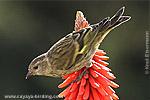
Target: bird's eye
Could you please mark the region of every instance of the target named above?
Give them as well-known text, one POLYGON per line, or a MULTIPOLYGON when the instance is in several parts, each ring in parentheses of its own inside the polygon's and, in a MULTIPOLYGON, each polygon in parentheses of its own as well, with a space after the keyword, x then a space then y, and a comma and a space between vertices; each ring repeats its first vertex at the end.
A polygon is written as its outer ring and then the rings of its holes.
POLYGON ((38 69, 38 66, 35 66, 32 68, 37 69, 38 69))

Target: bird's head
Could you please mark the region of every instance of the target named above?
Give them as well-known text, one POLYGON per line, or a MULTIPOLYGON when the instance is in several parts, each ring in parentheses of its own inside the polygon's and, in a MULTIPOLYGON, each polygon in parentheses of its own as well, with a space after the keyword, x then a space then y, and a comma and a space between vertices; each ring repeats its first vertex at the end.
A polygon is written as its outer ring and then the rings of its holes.
POLYGON ((46 74, 48 70, 47 71, 48 66, 47 61, 45 54, 43 54, 39 56, 34 59, 33 60, 30 64, 28 70, 28 72, 26 76, 26 79, 29 77, 33 75, 45 75, 46 74))

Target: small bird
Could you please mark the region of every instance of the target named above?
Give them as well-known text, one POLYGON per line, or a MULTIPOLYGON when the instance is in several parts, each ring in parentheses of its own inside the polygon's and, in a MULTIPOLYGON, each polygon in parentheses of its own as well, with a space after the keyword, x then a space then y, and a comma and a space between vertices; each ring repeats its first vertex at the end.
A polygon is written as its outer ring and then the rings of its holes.
MULTIPOLYGON (((74 32, 70 33, 61 39, 57 42, 45 53, 35 58, 30 64, 28 70, 30 71, 27 73, 26 80, 29 76, 36 75, 40 75, 56 77, 62 77, 73 72, 75 72, 86 66, 87 68, 90 67, 92 58, 93 58, 95 52, 98 48, 100 44, 107 34, 113 29, 118 26, 127 21, 132 17, 128 16, 123 16, 124 11, 125 7, 121 7, 113 17, 107 17, 103 19, 103 20, 96 24, 91 25, 87 27, 81 29, 77 31, 72 31, 74 32)), ((81 11, 77 11, 77 15, 82 13, 81 11)))

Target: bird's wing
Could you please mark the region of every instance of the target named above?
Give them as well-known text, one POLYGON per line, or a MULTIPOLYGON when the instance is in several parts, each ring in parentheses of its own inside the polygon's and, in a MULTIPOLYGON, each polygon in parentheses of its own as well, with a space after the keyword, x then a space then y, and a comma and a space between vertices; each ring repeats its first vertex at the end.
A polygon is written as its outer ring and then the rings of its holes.
POLYGON ((78 31, 73 32, 69 34, 60 40, 52 46, 48 52, 48 56, 51 61, 51 64, 56 66, 55 67, 55 68, 60 69, 69 69, 75 62, 75 61, 80 58, 79 55, 81 56, 88 47, 89 49, 88 45, 96 35, 95 36, 96 32, 95 30, 95 33, 92 33, 91 27, 87 28, 85 28, 78 31), (78 55, 78 58, 77 57, 78 55))
POLYGON ((53 67, 54 68, 61 70, 65 69, 70 65, 72 64, 77 54, 76 52, 78 52, 79 46, 79 44, 74 41, 74 38, 77 36, 72 36, 71 34, 73 33, 69 34, 60 40, 52 46, 48 52, 48 56, 49 60, 53 67))
POLYGON ((77 61, 79 61, 82 56, 86 51, 86 54, 88 49, 89 51, 89 47, 90 49, 92 44, 93 46, 93 42, 99 42, 99 40, 97 39, 103 39, 107 35, 109 31, 118 26, 124 22, 130 19, 130 17, 128 16, 122 16, 124 11, 124 7, 122 7, 110 20, 110 17, 104 18, 100 23, 93 25, 90 26, 79 30, 71 33, 66 36, 60 40, 53 46, 52 47, 49 51, 49 56, 52 61, 51 63, 54 63, 51 65, 55 65, 55 68, 60 69, 68 69, 77 61), (101 38, 97 38, 98 37, 99 37, 101 38))

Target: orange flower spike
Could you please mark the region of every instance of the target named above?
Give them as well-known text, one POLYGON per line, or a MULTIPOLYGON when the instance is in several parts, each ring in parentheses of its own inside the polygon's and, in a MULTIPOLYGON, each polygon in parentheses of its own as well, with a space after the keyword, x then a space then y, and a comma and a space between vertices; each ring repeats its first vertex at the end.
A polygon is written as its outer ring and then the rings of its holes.
POLYGON ((118 100, 120 98, 114 93, 112 96, 112 97, 114 100, 118 100))
POLYGON ((113 100, 111 96, 107 95, 103 96, 105 95, 101 95, 101 98, 105 98, 102 100, 113 100))
POLYGON ((72 88, 73 84, 72 84, 66 89, 69 89, 65 92, 67 93, 63 96, 65 97, 69 97, 70 93, 71 95, 70 89, 72 88))
POLYGON ((114 92, 113 94, 109 94, 114 100, 118 100, 119 98, 114 92))
POLYGON ((118 88, 119 86, 119 85, 112 81, 109 82, 109 83, 111 87, 118 88))
POLYGON ((91 87, 91 91, 93 95, 94 100, 100 100, 100 98, 99 98, 97 90, 92 86, 91 87))
POLYGON ((69 88, 66 89, 58 95, 59 98, 63 98, 66 94, 69 88))
POLYGON ((98 88, 99 86, 95 81, 93 77, 90 75, 89 76, 89 81, 91 85, 95 88, 98 88))
POLYGON ((81 84, 83 87, 86 83, 86 80, 87 79, 83 78, 81 80, 81 84))
MULTIPOLYGON (((109 68, 108 70, 107 67, 104 67, 100 70, 96 70, 97 72, 103 74, 101 73, 105 73, 109 75, 107 72, 109 72, 109 68)), ((101 65, 101 67, 102 67, 102 66, 101 65)))
POLYGON ((95 78, 99 77, 98 76, 95 71, 91 68, 89 68, 90 74, 95 78))
POLYGON ((93 64, 96 65, 101 69, 104 67, 106 67, 102 65, 95 61, 93 61, 93 64))
POLYGON ((110 69, 103 64, 102 65, 100 61, 102 60, 95 60, 97 61, 93 61, 93 64, 97 65, 99 67, 104 70, 108 71, 109 72, 112 70, 110 69))
POLYGON ((101 69, 101 68, 97 66, 97 65, 93 63, 92 69, 93 67, 94 70, 98 70, 97 71, 101 69))
POLYGON ((108 95, 104 95, 99 94, 100 96, 100 98, 103 98, 99 100, 113 100, 111 96, 107 94, 108 95))
POLYGON ((69 99, 71 93, 69 89, 64 97, 69 99))
POLYGON ((97 49, 95 53, 97 55, 102 56, 107 54, 102 50, 97 49))
POLYGON ((90 93, 89 100, 94 100, 92 93, 90 93))
POLYGON ((108 76, 108 78, 114 80, 112 79, 116 79, 116 77, 114 76, 115 75, 109 72, 107 72, 108 76))
POLYGON ((73 93, 72 91, 69 97, 69 100, 75 100, 77 96, 78 92, 78 89, 76 89, 73 93))
POLYGON ((112 86, 113 88, 113 86, 117 88, 118 87, 120 86, 114 82, 113 82, 109 80, 101 74, 97 72, 97 73, 99 76, 96 80, 99 82, 103 84, 103 83, 106 84, 107 82, 107 84, 112 86), (102 82, 102 80, 103 80, 103 81, 102 82))
POLYGON ((77 83, 78 82, 74 82, 72 87, 70 91, 71 92, 75 91, 79 86, 77 83))
POLYGON ((100 94, 105 96, 108 95, 108 94, 100 84, 99 83, 97 83, 101 86, 97 88, 97 90, 100 94))
POLYGON ((71 73, 67 75, 62 77, 62 79, 66 79, 71 76, 75 74, 75 72, 74 72, 72 73, 71 73))
POLYGON ((99 60, 95 61, 104 66, 106 66, 110 64, 106 62, 101 60, 99 60))
POLYGON ((116 92, 109 86, 107 86, 103 85, 104 88, 107 93, 113 98, 113 94, 116 92))
POLYGON ((87 72, 84 76, 85 79, 88 79, 89 78, 89 74, 87 72))
MULTIPOLYGON (((104 87, 106 87, 108 93, 109 90, 112 91, 109 89, 108 88, 109 85, 115 88, 119 87, 119 85, 109 80, 102 77, 102 76, 98 76, 100 77, 96 78, 97 82, 100 84, 104 87)), ((111 92, 110 91, 110 93, 111 93, 111 92)))
POLYGON ((100 99, 98 100, 109 100, 105 98, 105 97, 98 93, 98 95, 100 99))
POLYGON ((99 77, 96 78, 97 82, 103 85, 109 85, 109 81, 108 83, 109 79, 108 81, 103 75, 99 74, 98 73, 99 77))
POLYGON ((107 56, 99 56, 99 59, 102 60, 108 60, 110 58, 107 56))
POLYGON ((63 100, 69 100, 69 97, 67 97, 63 100))
POLYGON ((89 86, 89 82, 88 80, 85 87, 85 91, 83 95, 83 99, 88 99, 89 97, 89 91, 90 93, 89 86))
POLYGON ((110 72, 112 70, 107 67, 103 66, 102 65, 102 70, 104 70, 108 72, 110 72))
POLYGON ((97 71, 104 76, 109 79, 115 79, 116 77, 111 73, 104 70, 99 70, 101 71, 97 71))
MULTIPOLYGON (((106 91, 109 95, 102 95, 103 98, 105 98, 105 100, 113 100, 111 98, 112 96, 112 98, 116 100, 118 96, 115 94, 114 95, 115 91, 113 89, 112 90, 110 86, 104 86, 104 87, 106 91), (110 97, 110 96, 111 96, 111 97, 110 97)), ((97 90, 98 90, 98 89, 97 88, 97 90)), ((100 92, 100 91, 99 90, 99 92, 100 92)))
POLYGON ((108 94, 114 99, 117 100, 115 99, 119 99, 117 95, 116 95, 114 90, 109 86, 108 88, 109 88, 108 94))
POLYGON ((72 82, 74 79, 75 81, 76 75, 71 75, 73 76, 68 77, 63 83, 58 86, 60 88, 62 88, 66 86, 72 82))
POLYGON ((83 95, 81 95, 78 93, 76 100, 83 100, 83 95))
POLYGON ((83 87, 81 83, 80 85, 79 92, 78 94, 81 95, 83 95, 84 91, 85 93, 84 85, 83 87))
POLYGON ((104 56, 94 55, 93 59, 96 60, 108 60, 110 58, 108 56, 104 56))
POLYGON ((99 67, 104 70, 109 72, 110 70, 110 69, 102 65, 97 62, 93 62, 93 64, 99 67))
POLYGON ((112 91, 113 92, 114 92, 113 89, 110 93, 110 90, 106 89, 103 88, 108 87, 110 86, 106 85, 104 86, 106 87, 102 87, 105 85, 101 85, 98 83, 100 86, 101 87, 97 88, 97 90, 101 95, 104 99, 105 100, 113 100, 110 98, 110 94, 113 95, 112 91), (109 94, 109 95, 108 96, 108 94, 109 94))
POLYGON ((80 84, 81 80, 79 80, 78 79, 77 84, 80 84))

